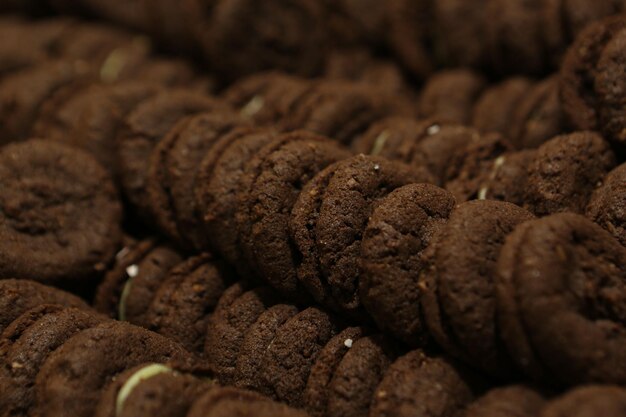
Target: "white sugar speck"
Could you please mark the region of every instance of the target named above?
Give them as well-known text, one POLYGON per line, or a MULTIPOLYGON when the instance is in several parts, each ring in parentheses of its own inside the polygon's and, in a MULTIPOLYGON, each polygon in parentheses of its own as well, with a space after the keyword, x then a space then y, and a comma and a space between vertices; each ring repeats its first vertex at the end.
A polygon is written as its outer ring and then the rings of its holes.
POLYGON ((440 132, 440 126, 436 124, 430 126, 427 130, 428 135, 434 135, 440 132))
POLYGON ((126 270, 127 275, 132 278, 136 276, 137 275, 139 271, 139 267, 138 266, 133 264, 127 267, 126 270))
POLYGON ((348 348, 351 348, 353 344, 353 340, 351 339, 347 339, 344 341, 344 345, 348 348))

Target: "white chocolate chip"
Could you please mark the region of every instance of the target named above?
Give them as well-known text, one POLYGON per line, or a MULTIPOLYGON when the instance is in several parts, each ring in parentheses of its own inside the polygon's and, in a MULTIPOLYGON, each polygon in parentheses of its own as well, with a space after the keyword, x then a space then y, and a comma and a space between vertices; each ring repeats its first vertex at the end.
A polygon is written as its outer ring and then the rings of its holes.
POLYGON ((430 135, 434 135, 440 132, 440 126, 437 124, 435 124, 427 128, 427 134, 430 135))
POLYGON ((344 345, 348 348, 351 348, 353 344, 353 340, 351 339, 347 339, 344 341, 344 345))
POLYGON ((487 187, 483 187, 479 189, 478 196, 478 200, 486 200, 487 192, 488 192, 488 188, 487 187))
POLYGON ((253 116, 257 113, 263 108, 264 104, 264 97, 256 95, 240 110, 241 115, 249 118, 253 116))
POLYGON ((381 170, 380 169, 380 165, 379 164, 375 164, 374 166, 374 170, 377 171, 381 170))
POLYGON ((129 277, 133 278, 138 275, 139 269, 138 265, 134 264, 132 265, 131 265, 126 268, 126 272, 129 277))
POLYGON ((379 155, 382 151, 389 137, 389 131, 385 130, 379 134, 375 140, 374 144, 370 153, 372 155, 379 155))

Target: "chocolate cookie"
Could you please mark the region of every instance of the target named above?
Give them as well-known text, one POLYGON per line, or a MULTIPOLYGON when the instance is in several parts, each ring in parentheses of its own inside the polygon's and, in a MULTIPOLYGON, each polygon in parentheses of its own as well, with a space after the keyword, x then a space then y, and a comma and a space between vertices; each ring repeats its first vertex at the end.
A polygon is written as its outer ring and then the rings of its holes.
POLYGON ((598 130, 603 132, 608 140, 618 144, 626 144, 626 120, 622 110, 625 102, 623 74, 625 58, 623 44, 626 37, 626 17, 622 15, 607 18, 592 24, 582 31, 568 51, 564 59, 560 74, 561 84, 561 96, 564 110, 571 124, 579 130, 598 130))
POLYGON ((4 77, 0 82, 0 144, 5 144, 13 141, 27 139, 43 103, 59 89, 75 82, 83 81, 89 77, 91 69, 85 62, 63 61, 54 61, 41 64, 4 77))
POLYGON ((94 416, 101 392, 119 373, 128 368, 147 362, 167 362, 171 360, 189 361, 189 354, 179 344, 147 330, 121 322, 112 322, 85 330, 72 337, 50 355, 40 369, 35 386, 37 402, 33 412, 42 416, 64 416, 70 413, 74 416, 94 416))
POLYGON ((494 159, 491 163, 490 169, 485 171, 479 180, 480 184, 476 198, 482 200, 491 200, 506 201, 521 206, 524 204, 524 199, 528 175, 528 167, 535 158, 536 152, 534 149, 530 149, 514 152, 506 152, 494 159))
POLYGON ((552 76, 536 84, 527 90, 525 95, 513 112, 507 132, 509 138, 518 149, 531 148, 536 148, 548 140, 566 131, 566 124, 559 92, 559 76, 552 76))
POLYGON ((201 220, 197 215, 194 196, 194 189, 199 166, 206 152, 220 139, 236 127, 245 124, 233 111, 225 110, 199 114, 181 120, 172 128, 166 137, 157 144, 152 154, 147 180, 147 192, 151 202, 151 210, 156 223, 163 232, 176 242, 179 242, 182 246, 202 250, 207 248, 206 238, 200 226, 201 220))
POLYGON ((35 394, 33 387, 40 368, 49 356, 68 339, 82 330, 93 327, 105 321, 106 318, 87 310, 53 304, 44 304, 27 311, 22 314, 5 329, 0 338, 0 389, 2 393, 0 397, 0 411, 3 415, 20 416, 30 415, 36 401, 35 394))
POLYGON ((239 80, 229 87, 222 95, 223 99, 237 109, 242 117, 251 121, 258 126, 273 126, 281 122, 291 112, 294 105, 311 87, 311 83, 304 79, 279 72, 265 72, 246 77, 239 80))
POLYGON ((611 171, 604 179, 601 186, 594 191, 585 212, 586 216, 600 225, 607 230, 620 241, 626 247, 626 162, 611 171))
POLYGON ((396 360, 389 368, 374 393, 369 413, 370 417, 414 416, 437 417, 452 416, 462 411, 474 398, 474 381, 463 371, 444 358, 440 357, 429 357, 420 350, 414 350, 396 360))
POLYGON ((359 284, 359 294, 366 309, 381 329, 414 346, 424 346, 429 339, 420 307, 421 290, 417 280, 425 266, 422 255, 435 233, 446 221, 455 206, 455 201, 451 194, 433 185, 427 184, 409 184, 393 191, 379 202, 372 212, 363 235, 360 254, 362 273, 359 284))
POLYGON ((596 416, 611 417, 616 417, 623 416, 626 411, 626 392, 622 387, 612 386, 591 385, 575 389, 548 403, 538 415, 541 417, 590 417, 596 416))
POLYGON ((181 254, 169 246, 163 244, 159 245, 153 240, 144 240, 133 247, 122 249, 116 257, 116 265, 106 275, 97 290, 93 306, 100 312, 117 319, 145 327, 147 323, 145 319, 145 315, 158 289, 165 279, 172 268, 183 261, 181 254))
POLYGON ((329 385, 334 374, 346 354, 358 340, 366 334, 367 330, 361 327, 348 327, 340 332, 328 341, 319 353, 316 360, 311 368, 303 394, 303 408, 310 414, 315 417, 326 417, 328 415, 328 409, 330 390, 329 385))
POLYGON ((127 116, 124 127, 118 135, 116 142, 120 169, 120 181, 129 202, 142 214, 149 214, 151 204, 147 191, 147 179, 151 155, 158 142, 162 140, 173 126, 183 117, 207 111, 223 108, 224 104, 212 98, 189 91, 183 90, 166 90, 144 101, 127 116))
POLYGON ((168 365, 154 363, 152 364, 141 364, 122 373, 101 393, 95 417, 123 417, 140 416, 185 417, 193 402, 214 385, 210 380, 198 378, 190 374, 182 373, 168 365))
POLYGON ((268 394, 270 392, 262 377, 264 368, 264 364, 263 359, 267 351, 276 338, 278 329, 297 314, 299 310, 295 306, 286 304, 278 304, 269 308, 261 314, 254 324, 250 326, 245 336, 240 348, 235 370, 233 381, 235 386, 242 388, 250 389, 268 394))
POLYGON ((355 139, 351 144, 351 149, 357 154, 361 153, 366 155, 381 156, 390 159, 406 162, 407 156, 403 154, 402 150, 408 147, 407 143, 417 144, 426 133, 425 131, 430 125, 425 127, 424 123, 408 117, 387 117, 375 123, 364 133, 355 139))
POLYGON ((500 254, 495 275, 499 329, 512 357, 520 368, 533 377, 566 385, 594 382, 621 383, 626 380, 624 368, 614 365, 624 362, 623 337, 623 298, 622 283, 626 275, 623 261, 626 257, 626 249, 611 235, 599 226, 582 216, 571 213, 560 213, 520 225, 508 236, 500 254))
POLYGON ((519 105, 524 99, 533 83, 527 78, 523 77, 513 77, 486 89, 477 101, 474 107, 472 117, 472 125, 482 132, 498 132, 502 134, 507 134, 513 119, 513 115, 519 105))
POLYGON ((499 388, 494 388, 468 406, 466 410, 462 415, 465 417, 533 417, 537 416, 547 401, 542 394, 533 388, 523 385, 512 385, 499 388))
POLYGON ((40 140, 30 140, 25 142, 8 145, 0 150, 0 187, 3 191, 0 196, 0 275, 4 278, 15 277, 28 278, 47 283, 64 283, 83 284, 94 281, 106 268, 116 252, 121 240, 121 205, 115 188, 107 172, 86 152, 50 141, 40 140))
POLYGON ((190 258, 172 269, 157 291, 145 315, 145 319, 149 329, 178 342, 190 351, 199 354, 203 353, 208 320, 220 297, 229 284, 236 279, 234 274, 225 263, 206 254, 190 258))
POLYGON ((303 398, 303 391, 306 385, 309 374, 318 354, 324 346, 338 331, 338 324, 336 319, 318 308, 310 307, 292 317, 276 330, 275 336, 265 351, 261 364, 261 378, 264 390, 270 397, 294 407, 300 408, 304 405, 303 398))
POLYGON ((479 75, 469 70, 457 69, 441 71, 430 77, 424 86, 420 96, 418 108, 420 115, 424 118, 437 118, 444 121, 468 125, 471 121, 473 108, 486 86, 486 80, 479 75))
POLYGON ((239 128, 221 138, 205 155, 198 169, 195 191, 195 204, 198 211, 198 215, 203 221, 202 228, 212 249, 219 253, 229 262, 243 272, 244 264, 241 260, 242 256, 238 243, 238 237, 235 216, 239 206, 237 194, 240 190, 240 183, 242 178, 246 173, 244 167, 263 147, 276 139, 276 133, 271 130, 260 128, 239 128))
POLYGON ((583 213, 593 191, 615 164, 615 157, 608 143, 598 134, 591 132, 579 132, 571 134, 555 137, 538 148, 535 158, 528 167, 528 176, 523 206, 539 216, 565 211, 569 211, 583 213))
POLYGON ((47 286, 34 281, 22 279, 2 279, 0 282, 0 335, 11 322, 30 309, 42 304, 54 304, 88 310, 91 309, 85 301, 74 295, 56 288, 47 286))
POLYGON ((433 178, 426 169, 415 168, 379 157, 360 155, 336 163, 321 171, 301 192, 291 212, 290 228, 297 252, 297 278, 318 302, 335 310, 360 316, 364 314, 358 292, 360 269, 360 252, 362 236, 375 205, 396 188, 410 183, 431 182, 433 178))
POLYGON ((215 310, 208 320, 204 349, 205 358, 212 367, 219 382, 223 385, 232 385, 236 366, 241 347, 248 330, 257 320, 261 314, 278 301, 278 297, 274 290, 268 287, 259 287, 241 294, 237 298, 227 296, 221 298, 215 310))
POLYGON ((494 285, 497 260, 505 238, 519 224, 532 219, 532 214, 521 208, 510 203, 478 200, 461 204, 452 213, 448 221, 440 230, 427 250, 425 256, 428 267, 421 273, 420 282, 422 293, 421 301, 425 319, 432 336, 448 353, 495 377, 505 379, 515 374, 514 367, 505 347, 501 341, 496 319, 496 297, 494 285))
POLYGON ((337 366, 328 386, 327 416, 352 416, 356 417, 368 415, 372 398, 376 389, 395 356, 393 344, 381 334, 359 338, 353 343, 337 366))
POLYGON ((297 131, 281 135, 260 150, 244 168, 246 173, 239 184, 240 189, 238 197, 239 209, 236 216, 240 248, 248 264, 258 275, 282 293, 291 297, 304 298, 296 276, 296 266, 295 250, 288 234, 288 222, 292 207, 306 183, 329 164, 347 157, 350 154, 335 142, 323 137, 304 131, 297 131))

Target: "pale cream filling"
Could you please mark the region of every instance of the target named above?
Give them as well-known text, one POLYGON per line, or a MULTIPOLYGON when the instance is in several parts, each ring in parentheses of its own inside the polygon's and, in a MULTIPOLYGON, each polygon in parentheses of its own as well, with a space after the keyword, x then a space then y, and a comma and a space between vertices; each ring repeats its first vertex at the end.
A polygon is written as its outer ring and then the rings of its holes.
POLYGON ((125 402, 135 388, 142 382, 160 374, 174 372, 171 368, 161 364, 152 364, 142 368, 133 374, 124 384, 119 391, 116 400, 116 416, 120 414, 123 409, 125 402))

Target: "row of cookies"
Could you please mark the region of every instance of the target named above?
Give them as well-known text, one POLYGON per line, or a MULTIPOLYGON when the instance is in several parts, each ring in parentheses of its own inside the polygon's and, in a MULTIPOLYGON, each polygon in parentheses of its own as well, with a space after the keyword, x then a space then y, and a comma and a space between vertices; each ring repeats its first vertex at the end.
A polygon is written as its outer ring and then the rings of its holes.
POLYGON ((530 2, 519 0, 481 0, 478 4, 457 0, 416 1, 400 0, 377 2, 368 0, 354 1, 323 1, 299 0, 286 3, 278 0, 259 4, 251 0, 221 0, 208 6, 197 0, 186 0, 173 6, 168 0, 135 2, 91 0, 68 2, 56 0, 25 2, 9 1, 4 8, 36 13, 46 12, 46 8, 62 12, 105 18, 145 31, 165 45, 207 58, 210 67, 224 78, 233 79, 263 70, 278 69, 305 75, 320 75, 326 51, 347 46, 362 46, 373 50, 382 48, 394 54, 398 60, 418 78, 423 78, 442 66, 464 66, 483 69, 495 74, 544 74, 558 65, 564 50, 587 24, 607 16, 623 12, 626 8, 623 0, 603 0, 598 2, 541 0, 530 2), (276 36, 271 28, 284 28, 282 36, 276 36))
POLYGON ((0 416, 90 416, 113 417, 145 415, 171 417, 220 415, 306 416, 306 414, 287 407, 259 394, 247 390, 220 387, 214 383, 212 373, 175 342, 139 327, 108 319, 92 310, 78 298, 63 291, 27 280, 0 280, 0 300, 2 323, 0 334, 0 416))

